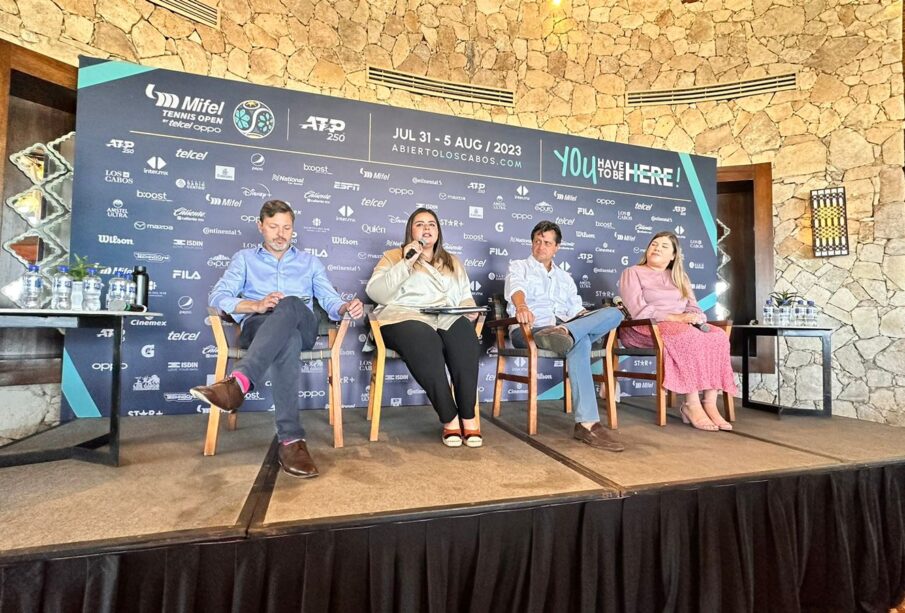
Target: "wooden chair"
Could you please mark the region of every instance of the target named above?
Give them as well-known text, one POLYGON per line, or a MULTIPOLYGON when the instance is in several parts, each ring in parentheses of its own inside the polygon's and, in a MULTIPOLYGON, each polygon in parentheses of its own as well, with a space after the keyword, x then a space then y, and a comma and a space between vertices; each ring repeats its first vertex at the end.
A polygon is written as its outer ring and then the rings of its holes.
MULTIPOLYGON (((350 317, 344 317, 340 323, 330 321, 328 315, 315 299, 313 305, 319 322, 318 337, 326 337, 325 344, 319 338, 314 348, 300 352, 299 360, 323 360, 327 362, 328 376, 329 423, 333 426, 334 447, 338 448, 343 446, 343 440, 340 378, 340 352, 343 340, 350 323, 350 317)), ((228 359, 241 359, 248 351, 239 347, 240 327, 230 315, 212 307, 207 307, 217 350, 214 380, 219 381, 226 376, 228 359), (232 342, 228 340, 225 327, 234 328, 232 342)), ((211 405, 209 414, 207 430, 204 447, 204 456, 215 456, 221 409, 211 405)), ((237 423, 237 413, 228 413, 228 430, 235 430, 237 423)))
MULTIPOLYGON (((383 389, 385 375, 385 364, 387 359, 401 359, 400 355, 393 350, 386 347, 380 330, 381 324, 373 313, 372 306, 367 306, 367 315, 375 347, 372 353, 370 386, 367 418, 371 423, 369 441, 378 441, 383 389)), ((475 328, 476 334, 480 339, 486 315, 482 312, 475 321, 475 328)), ((475 417, 480 428, 479 398, 475 404, 475 417)))
MULTIPOLYGON (((656 418, 658 426, 666 426, 666 406, 672 406, 675 394, 663 388, 664 366, 664 350, 658 324, 650 319, 633 320, 628 318, 611 334, 613 338, 607 342, 612 343, 611 355, 612 365, 600 378, 607 386, 607 404, 615 404, 618 400, 615 390, 615 378, 655 380, 656 418), (627 328, 647 328, 653 341, 653 346, 649 348, 639 348, 625 347, 619 342, 615 342, 619 331, 627 328), (620 368, 620 357, 652 357, 654 361, 655 371, 651 373, 632 371, 620 368), (607 380, 606 375, 612 371, 612 378, 607 380)), ((723 405, 727 421, 735 421, 734 401, 731 394, 723 392, 723 405)), ((709 325, 722 328, 728 337, 731 333, 732 320, 707 321, 709 325)))
MULTIPOLYGON (((555 352, 537 348, 531 329, 528 325, 518 323, 515 317, 507 317, 506 302, 501 296, 494 296, 492 300, 494 319, 487 324, 488 328, 495 331, 497 362, 493 406, 493 417, 499 417, 501 409, 501 400, 504 380, 528 385, 528 420, 527 431, 529 435, 535 435, 537 427, 537 362, 538 358, 549 359, 561 359, 563 364, 564 408, 565 413, 572 413, 572 398, 567 359, 555 352), (509 326, 519 324, 528 347, 524 348, 516 348, 507 343, 509 326), (527 360, 528 372, 526 376, 505 371, 507 358, 523 358, 527 360)), ((603 375, 593 375, 594 380, 612 387, 613 375, 609 371, 612 367, 612 363, 608 358, 609 352, 615 341, 615 332, 611 330, 602 346, 593 348, 591 352, 591 359, 603 359, 604 371, 603 375)), ((615 428, 617 424, 615 411, 614 394, 610 392, 607 403, 607 415, 610 428, 615 428)))

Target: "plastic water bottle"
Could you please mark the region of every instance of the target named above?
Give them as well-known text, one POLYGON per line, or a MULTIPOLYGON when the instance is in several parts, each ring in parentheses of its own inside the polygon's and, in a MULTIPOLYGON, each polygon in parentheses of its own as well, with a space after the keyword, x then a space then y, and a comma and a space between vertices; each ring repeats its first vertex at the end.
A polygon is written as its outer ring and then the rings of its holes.
POLYGON ((818 324, 817 320, 818 316, 818 308, 813 300, 808 300, 806 308, 806 325, 812 327, 816 327, 818 324))
POLYGON ((807 325, 806 305, 805 301, 800 299, 793 305, 793 311, 792 326, 803 326, 807 325))
POLYGON ((772 299, 768 299, 765 303, 762 310, 762 324, 767 326, 771 326, 775 324, 775 308, 772 299))
POLYGON ((69 274, 69 266, 62 265, 58 267, 58 272, 53 279, 51 306, 52 309, 61 310, 67 310, 71 309, 72 278, 69 274))
POLYGON ((127 304, 136 304, 137 286, 133 278, 132 274, 128 272, 124 274, 125 286, 125 299, 127 304))
POLYGON ((84 297, 83 305, 85 310, 90 311, 97 311, 101 310, 101 295, 103 284, 95 268, 87 268, 88 275, 84 279, 83 291, 84 297))
POLYGON ((22 278, 22 293, 21 297, 24 308, 33 309, 40 308, 43 295, 43 279, 39 272, 39 266, 35 264, 30 264, 27 271, 22 278))
POLYGON ((125 282, 122 271, 117 271, 110 280, 106 298, 106 309, 113 311, 122 310, 125 304, 126 298, 126 291, 124 286, 125 282))
POLYGON ((778 312, 778 317, 776 325, 781 326, 789 326, 791 322, 791 306, 787 303, 783 303, 779 305, 778 312))

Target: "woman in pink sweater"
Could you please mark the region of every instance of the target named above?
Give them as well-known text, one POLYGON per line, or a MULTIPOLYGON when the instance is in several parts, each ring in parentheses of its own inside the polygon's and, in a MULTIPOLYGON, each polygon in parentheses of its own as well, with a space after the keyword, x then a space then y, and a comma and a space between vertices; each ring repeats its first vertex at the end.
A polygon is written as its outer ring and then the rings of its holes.
MULTIPOLYGON (((718 390, 737 393, 730 360, 728 336, 720 328, 712 327, 705 333, 693 325, 706 322, 706 316, 698 305, 683 267, 683 258, 677 237, 672 232, 660 232, 653 237, 638 265, 627 268, 622 274, 620 281, 620 293, 632 319, 650 319, 657 322, 664 347, 664 388, 685 395, 686 399, 680 410, 684 422, 698 429, 712 431, 733 429, 731 424, 723 419, 716 405, 718 390), (698 395, 703 391, 703 401, 698 395)), ((652 347, 649 330, 638 328, 620 330, 620 338, 626 347, 652 347)))

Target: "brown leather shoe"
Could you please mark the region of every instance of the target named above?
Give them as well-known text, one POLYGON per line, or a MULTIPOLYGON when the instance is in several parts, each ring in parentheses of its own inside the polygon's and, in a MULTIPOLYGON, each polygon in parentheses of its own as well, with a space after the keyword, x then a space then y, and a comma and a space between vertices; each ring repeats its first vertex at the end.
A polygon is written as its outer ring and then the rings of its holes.
POLYGON ((208 403, 230 412, 234 412, 240 407, 244 400, 244 395, 239 384, 234 377, 228 377, 209 386, 199 386, 191 388, 190 393, 194 398, 208 403))
POLYGON ((318 476, 319 472, 310 455, 305 441, 301 440, 288 444, 279 444, 278 457, 279 463, 283 470, 290 475, 302 478, 309 478, 318 476))
POLYGON ((598 423, 593 424, 590 430, 583 427, 580 423, 576 423, 574 428, 573 437, 593 447, 615 452, 620 452, 624 450, 624 445, 610 438, 605 429, 598 423))

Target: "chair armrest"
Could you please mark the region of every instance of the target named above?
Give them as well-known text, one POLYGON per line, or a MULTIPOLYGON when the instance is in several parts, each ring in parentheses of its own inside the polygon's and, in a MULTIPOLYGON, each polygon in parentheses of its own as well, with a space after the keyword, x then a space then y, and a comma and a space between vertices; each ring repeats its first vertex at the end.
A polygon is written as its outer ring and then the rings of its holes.
POLYGON ((385 352, 385 346, 381 331, 380 332, 381 323, 373 312, 370 309, 367 313, 367 317, 370 327, 370 329, 376 348, 381 354, 385 352))
POLYGON ((493 329, 498 327, 503 326, 507 327, 519 323, 515 317, 508 317, 510 318, 498 319, 494 319, 489 321, 485 324, 488 328, 493 329))
POLYGON ((480 338, 482 334, 483 328, 485 324, 486 318, 486 313, 480 313, 478 317, 474 323, 476 336, 480 338))
POLYGON ((352 321, 351 316, 344 316, 337 326, 328 333, 328 345, 331 350, 335 347, 341 347, 345 336, 352 321))
POLYGON ((640 319, 634 320, 624 320, 618 327, 619 329, 626 328, 642 327, 646 326, 648 327, 657 326, 657 322, 656 322, 651 319, 640 319))
POLYGON ((733 324, 733 320, 708 320, 707 323, 712 326, 723 328, 731 327, 733 324))

